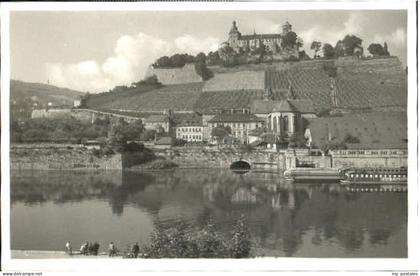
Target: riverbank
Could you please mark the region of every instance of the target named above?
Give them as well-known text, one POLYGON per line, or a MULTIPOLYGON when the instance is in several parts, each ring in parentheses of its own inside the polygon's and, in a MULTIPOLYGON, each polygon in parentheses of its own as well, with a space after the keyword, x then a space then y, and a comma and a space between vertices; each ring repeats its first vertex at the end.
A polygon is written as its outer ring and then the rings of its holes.
MULTIPOLYGON (((90 255, 82 255, 78 252, 75 252, 75 254, 70 255, 63 251, 57 251, 37 250, 11 250, 11 256, 12 258, 21 259, 50 259, 73 258, 110 258, 107 253, 108 252, 102 252, 97 255, 98 256, 90 255)), ((122 255, 117 256, 112 258, 122 258, 122 255)))
POLYGON ((129 151, 105 155, 81 145, 62 144, 13 144, 10 150, 11 170, 115 170, 136 169, 141 170, 148 169, 155 170, 179 168, 228 168, 233 164, 239 161, 246 163, 253 169, 272 170, 284 170, 297 167, 326 168, 342 169, 352 167, 363 168, 367 167, 374 168, 385 167, 394 168, 407 167, 407 151, 391 149, 373 150, 341 150, 331 151, 329 155, 314 155, 309 149, 291 149, 275 151, 264 149, 255 149, 249 152, 245 152, 239 148, 231 147, 218 148, 214 147, 176 147, 169 149, 144 149, 144 151, 134 152, 129 151))

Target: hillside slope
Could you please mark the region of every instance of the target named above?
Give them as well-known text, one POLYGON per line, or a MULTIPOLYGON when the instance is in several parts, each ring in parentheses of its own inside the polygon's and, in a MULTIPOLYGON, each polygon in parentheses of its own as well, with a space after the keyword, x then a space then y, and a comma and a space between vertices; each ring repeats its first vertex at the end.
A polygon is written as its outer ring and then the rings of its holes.
POLYGON ((215 74, 214 78, 203 82, 168 85, 160 87, 147 87, 143 89, 136 88, 116 93, 101 93, 90 98, 87 103, 90 108, 97 109, 120 110, 143 112, 159 112, 169 109, 173 111, 196 111, 205 113, 217 110, 242 109, 249 108, 252 101, 263 97, 264 93, 269 92, 274 100, 285 99, 289 93, 299 99, 311 100, 317 112, 335 108, 344 110, 348 112, 359 112, 359 110, 386 111, 392 110, 401 111, 406 109, 407 101, 407 75, 397 58, 354 60, 356 59, 334 60, 317 60, 301 62, 296 62, 292 64, 280 63, 259 66, 253 65, 230 68, 211 68, 215 74), (336 69, 336 77, 330 78, 330 69, 336 69))
POLYGON ((53 106, 68 107, 72 107, 75 99, 79 99, 85 93, 78 91, 46 84, 25 82, 16 80, 11 80, 10 85, 10 89, 11 119, 14 120, 28 118, 33 107, 35 105, 39 108, 47 106, 50 102, 53 106))

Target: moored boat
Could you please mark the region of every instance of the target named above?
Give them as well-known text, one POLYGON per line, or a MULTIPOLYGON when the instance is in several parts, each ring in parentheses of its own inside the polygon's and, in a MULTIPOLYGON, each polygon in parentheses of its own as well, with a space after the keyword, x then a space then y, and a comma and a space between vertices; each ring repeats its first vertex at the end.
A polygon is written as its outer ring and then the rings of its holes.
POLYGON ((349 184, 388 184, 386 183, 395 184, 407 184, 407 168, 402 167, 400 168, 357 168, 347 169, 343 171, 344 178, 339 182, 344 185, 349 184))
POLYGON ((294 169, 289 169, 284 172, 284 177, 285 175, 286 180, 290 181, 299 182, 308 182, 321 181, 323 182, 328 181, 337 182, 343 178, 342 172, 338 169, 328 168, 292 168, 294 169))

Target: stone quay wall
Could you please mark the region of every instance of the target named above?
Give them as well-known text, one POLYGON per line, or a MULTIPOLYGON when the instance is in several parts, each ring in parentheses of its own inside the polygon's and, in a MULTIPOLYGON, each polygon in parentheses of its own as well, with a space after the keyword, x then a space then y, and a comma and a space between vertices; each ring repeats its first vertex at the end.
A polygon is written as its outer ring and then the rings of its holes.
POLYGON ((364 167, 386 167, 391 168, 408 167, 408 156, 407 150, 401 149, 382 149, 380 150, 342 150, 332 151, 332 165, 334 168, 357 167, 363 168, 364 167))
MULTIPOLYGON (((407 166, 407 150, 384 149, 380 150, 342 150, 332 151, 330 156, 312 155, 309 150, 298 149, 294 150, 259 150, 245 151, 238 147, 198 147, 176 147, 165 149, 155 149, 155 154, 175 163, 181 168, 229 168, 232 163, 239 161, 244 161, 250 164, 252 169, 277 170, 284 170, 297 167, 334 168, 362 167, 389 167, 398 168, 407 166)), ((90 150, 82 145, 66 144, 16 144, 11 146, 10 157, 12 170, 123 170, 123 159, 121 154, 99 157, 90 150)))
POLYGON ((243 152, 240 148, 230 147, 216 148, 218 147, 176 147, 170 149, 162 150, 156 153, 157 155, 165 158, 177 164, 182 168, 229 168, 232 163, 238 161, 244 161, 250 164, 253 169, 272 169, 276 170, 285 167, 285 160, 284 155, 274 151, 260 150, 254 150, 250 152, 243 152))
POLYGON ((120 154, 99 157, 94 155, 91 151, 82 145, 66 144, 21 144, 17 145, 12 145, 10 151, 10 164, 11 170, 122 170, 122 159, 120 154))

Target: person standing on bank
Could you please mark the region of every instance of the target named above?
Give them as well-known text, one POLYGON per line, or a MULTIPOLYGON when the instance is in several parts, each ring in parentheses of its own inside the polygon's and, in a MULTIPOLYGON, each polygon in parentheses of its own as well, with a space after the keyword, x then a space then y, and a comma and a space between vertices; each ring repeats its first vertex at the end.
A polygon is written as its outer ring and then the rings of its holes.
POLYGON ((133 245, 132 249, 132 253, 135 259, 136 257, 137 259, 138 254, 140 249, 138 244, 137 242, 133 245))
POLYGON ((114 242, 110 242, 109 247, 109 257, 112 257, 116 255, 116 248, 114 244, 112 243, 114 242))
POLYGON ((93 243, 93 253, 96 257, 98 255, 98 251, 100 246, 98 242, 95 241, 94 245, 93 243))
POLYGON ((67 254, 72 255, 72 247, 70 243, 70 241, 67 241, 65 246, 67 254))

